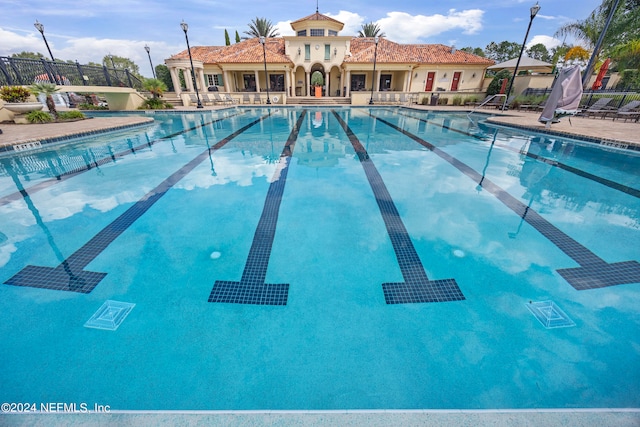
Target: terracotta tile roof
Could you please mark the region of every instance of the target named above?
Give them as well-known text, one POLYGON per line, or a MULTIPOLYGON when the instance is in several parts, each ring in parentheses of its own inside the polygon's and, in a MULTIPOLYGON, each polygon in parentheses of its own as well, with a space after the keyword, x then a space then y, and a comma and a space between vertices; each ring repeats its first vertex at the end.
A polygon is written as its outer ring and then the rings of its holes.
MULTIPOLYGON (((263 47, 260 43, 258 38, 251 38, 229 46, 197 46, 191 47, 191 54, 194 60, 197 60, 207 64, 226 63, 263 63, 263 47)), ((267 38, 265 43, 266 59, 267 63, 284 63, 291 64, 292 62, 285 54, 285 46, 283 38, 267 38)), ((170 59, 188 59, 188 52, 185 48, 185 50, 169 58, 170 59)))
MULTIPOLYGON (((383 63, 426 63, 449 64, 467 64, 490 65, 494 64, 493 60, 488 59, 459 50, 451 51, 451 47, 439 44, 399 44, 380 37, 377 49, 376 62, 383 63)), ((351 56, 345 58, 344 63, 368 63, 373 62, 375 49, 375 44, 373 38, 356 37, 351 40, 350 47, 351 56)))
MULTIPOLYGON (((413 63, 436 64, 464 64, 493 65, 494 61, 459 50, 451 53, 451 47, 439 44, 399 44, 380 37, 377 50, 376 63, 413 63)), ((258 38, 251 38, 229 46, 197 46, 191 47, 192 58, 206 64, 257 63, 263 63, 263 49, 258 38)), ((351 56, 345 57, 344 62, 353 64, 373 62, 375 47, 374 38, 353 37, 350 43, 351 56)), ((273 63, 294 64, 285 54, 285 43, 284 38, 266 38, 266 57, 267 63, 273 63)), ((188 51, 184 50, 168 59, 188 59, 188 51)))
POLYGON ((291 26, 301 22, 309 20, 324 21, 329 21, 340 24, 340 25, 344 25, 343 23, 325 15, 319 14, 321 13, 316 12, 316 13, 310 15, 306 17, 298 19, 298 20, 291 22, 291 26))

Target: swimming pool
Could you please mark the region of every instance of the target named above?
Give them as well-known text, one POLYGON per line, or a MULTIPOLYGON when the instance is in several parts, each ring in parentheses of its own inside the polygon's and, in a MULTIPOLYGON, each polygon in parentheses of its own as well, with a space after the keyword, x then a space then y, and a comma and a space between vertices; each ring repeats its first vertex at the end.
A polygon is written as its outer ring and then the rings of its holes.
POLYGON ((630 152, 492 125, 479 116, 377 108, 237 108, 203 113, 155 114, 153 126, 84 139, 0 158, 0 266, 1 400, 5 402, 70 402, 105 405, 118 410, 509 408, 619 408, 640 406, 640 264, 640 155, 630 152))

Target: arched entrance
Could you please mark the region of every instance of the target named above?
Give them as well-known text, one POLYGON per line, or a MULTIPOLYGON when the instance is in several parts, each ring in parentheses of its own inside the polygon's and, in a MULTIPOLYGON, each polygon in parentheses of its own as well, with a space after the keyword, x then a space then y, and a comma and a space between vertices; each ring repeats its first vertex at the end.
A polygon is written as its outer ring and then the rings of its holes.
POLYGON ((327 87, 328 81, 328 77, 325 73, 325 70, 323 65, 319 63, 313 64, 310 70, 310 76, 308 92, 311 96, 313 96, 315 89, 313 85, 311 83, 311 77, 316 71, 321 73, 323 77, 323 83, 324 81, 323 90, 323 96, 326 96, 325 91, 327 87))

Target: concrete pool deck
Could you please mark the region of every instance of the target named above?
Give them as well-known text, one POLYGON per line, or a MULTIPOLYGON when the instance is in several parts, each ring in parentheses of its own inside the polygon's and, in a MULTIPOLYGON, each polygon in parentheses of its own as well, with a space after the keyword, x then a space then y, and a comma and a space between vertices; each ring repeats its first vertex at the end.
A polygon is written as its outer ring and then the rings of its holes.
MULTIPOLYGON (((479 114, 497 114, 487 120, 493 123, 563 136, 585 138, 590 141, 596 143, 640 150, 640 123, 631 121, 627 122, 619 120, 579 117, 563 118, 560 123, 553 124, 549 130, 545 130, 545 125, 537 121, 539 114, 534 112, 516 111, 508 111, 503 113, 485 109, 475 111, 479 114)), ((149 117, 111 116, 113 117, 98 117, 80 121, 60 123, 19 125, 11 123, 0 123, 0 128, 3 132, 0 136, 0 152, 6 150, 8 146, 17 146, 22 149, 24 144, 37 141, 67 138, 117 130, 149 124, 154 120, 149 117)), ((434 107, 414 105, 410 107, 421 110, 444 111, 469 111, 458 107, 434 107)), ((194 107, 182 107, 171 111, 195 111, 194 107)), ((222 109, 230 107, 208 107, 206 109, 222 109)))
MULTIPOLYGON (((45 426, 68 425, 81 426, 112 425, 180 425, 315 426, 337 425, 346 426, 411 426, 537 426, 560 425, 565 427, 582 426, 640 426, 640 408, 561 408, 557 409, 429 410, 369 410, 301 411, 121 411, 114 410, 106 414, 0 414, 0 424, 10 426, 45 426)), ((150 124, 154 120, 149 117, 115 117, 94 118, 82 121, 41 125, 20 125, 0 123, 0 146, 25 144, 32 141, 88 135, 150 124)), ((550 129, 554 133, 581 138, 598 139, 602 141, 640 147, 640 123, 615 121, 608 119, 573 117, 570 122, 567 117, 550 129)), ((531 112, 520 112, 514 111, 492 117, 490 121, 500 125, 514 126, 536 131, 544 131, 544 125, 537 122, 538 114, 531 112)), ((441 111, 466 111, 461 108, 414 106, 415 109, 441 111)), ((496 112, 489 110, 478 110, 479 113, 490 114, 496 112)), ((194 111, 194 108, 181 108, 176 111, 194 111)))

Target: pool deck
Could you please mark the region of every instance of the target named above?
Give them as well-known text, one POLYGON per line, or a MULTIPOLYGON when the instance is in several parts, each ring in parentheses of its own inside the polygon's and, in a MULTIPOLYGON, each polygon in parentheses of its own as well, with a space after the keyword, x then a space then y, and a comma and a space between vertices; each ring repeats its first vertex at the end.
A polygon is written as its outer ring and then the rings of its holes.
MULTIPOLYGON (((406 426, 411 425, 434 426, 536 426, 561 425, 565 427, 592 426, 640 426, 640 408, 573 408, 569 409, 549 409, 441 410, 384 410, 294 411, 115 411, 104 414, 0 414, 0 424, 10 426, 42 426, 69 425, 80 426, 111 425, 190 425, 315 426, 337 425, 346 426, 406 426)), ((598 143, 640 149, 640 123, 617 121, 609 119, 574 117, 570 121, 566 118, 546 131, 544 125, 537 121, 538 113, 513 111, 497 115, 489 119, 493 123, 589 140, 598 143)), ((91 118, 74 122, 34 125, 19 125, 8 123, 0 123, 0 151, 7 146, 18 146, 36 141, 69 138, 147 125, 154 121, 148 117, 117 117, 91 118)), ((467 111, 457 107, 444 107, 412 106, 417 109, 439 111, 467 111)), ((478 110, 479 113, 490 114, 496 112, 489 110, 478 110)), ((194 108, 178 108, 186 112, 194 108)))
MULTIPOLYGON (((537 121, 540 113, 521 111, 508 111, 503 113, 485 109, 475 110, 480 114, 498 114, 488 120, 493 123, 563 136, 582 138, 596 143, 640 150, 640 123, 630 121, 626 122, 619 120, 580 117, 564 118, 558 123, 552 125, 550 129, 545 129, 545 125, 537 121)), ((10 146, 16 146, 21 149, 29 148, 28 143, 36 141, 65 139, 102 132, 106 132, 140 126, 151 123, 153 119, 149 117, 119 117, 98 117, 90 119, 63 123, 37 124, 19 125, 11 123, 0 123, 0 128, 3 132, 0 136, 0 151, 11 150, 10 146)), ((445 111, 469 111, 458 107, 434 107, 413 105, 411 108, 422 110, 445 111)), ((184 107, 172 111, 196 111, 191 107, 184 107)), ((230 107, 209 107, 206 109, 222 109, 230 107)))

